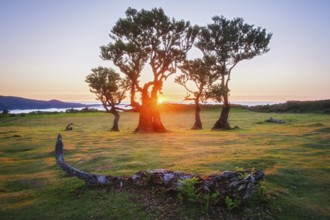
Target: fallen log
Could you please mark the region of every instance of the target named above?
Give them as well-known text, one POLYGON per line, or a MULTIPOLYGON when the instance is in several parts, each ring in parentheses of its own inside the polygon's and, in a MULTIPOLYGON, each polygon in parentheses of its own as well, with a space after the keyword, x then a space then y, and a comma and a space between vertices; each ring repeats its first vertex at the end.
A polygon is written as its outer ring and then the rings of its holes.
POLYGON ((257 188, 264 175, 263 171, 252 169, 247 169, 243 171, 226 171, 220 174, 214 174, 204 178, 195 174, 190 174, 178 171, 174 171, 162 169, 154 170, 140 171, 129 177, 120 177, 108 175, 101 175, 88 173, 73 167, 64 161, 64 145, 62 141, 62 136, 59 134, 56 141, 55 152, 56 162, 61 169, 70 176, 76 177, 84 181, 88 186, 104 186, 106 185, 116 187, 129 187, 162 188, 172 195, 175 195, 181 192, 184 184, 184 180, 195 178, 196 182, 194 186, 200 197, 200 201, 205 201, 207 196, 218 194, 216 201, 217 204, 223 204, 224 206, 227 197, 242 202, 246 201, 250 198, 257 188))
POLYGON ((125 180, 124 178, 101 175, 93 174, 88 173, 75 168, 68 164, 64 161, 64 146, 62 140, 62 136, 59 134, 57 138, 57 142, 55 148, 55 153, 56 161, 59 167, 70 176, 74 176, 80 179, 84 180, 87 185, 115 185, 113 186, 119 185, 117 184, 122 185, 125 180))
POLYGON ((66 126, 65 131, 69 131, 73 130, 73 126, 76 126, 81 127, 79 125, 72 123, 70 123, 66 126))

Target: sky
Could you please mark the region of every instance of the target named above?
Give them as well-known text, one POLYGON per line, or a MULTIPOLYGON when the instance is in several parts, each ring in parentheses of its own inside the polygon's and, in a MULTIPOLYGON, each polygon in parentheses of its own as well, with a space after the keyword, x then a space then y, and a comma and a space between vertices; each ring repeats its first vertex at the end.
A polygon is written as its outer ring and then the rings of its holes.
MULTIPOLYGON (((270 52, 249 60, 240 62, 233 70, 230 85, 231 92, 230 101, 268 101, 283 102, 289 100, 307 100, 330 99, 330 0, 269 0, 265 1, 257 0, 205 0, 201 1, 185 0, 122 0, 118 1, 104 0, 93 1, 87 0, 48 0, 0 0, 0 95, 9 96, 15 96, 43 100, 57 99, 65 101, 90 101, 95 100, 95 96, 89 90, 85 78, 96 66, 115 67, 110 61, 105 61, 100 58, 100 47, 109 43, 109 32, 119 18, 124 18, 126 9, 130 7, 140 10, 162 7, 168 16, 189 21, 193 24, 204 26, 212 22, 211 18, 216 15, 222 15, 229 19, 237 17, 242 17, 246 23, 260 26, 273 34, 269 47, 270 52)), ((174 76, 165 81, 162 98, 166 101, 181 101, 186 93, 182 87, 174 83, 174 76)), ((142 73, 146 80, 153 74, 146 68, 142 73)), ((189 56, 198 56, 199 52, 195 49, 190 52, 189 56)))

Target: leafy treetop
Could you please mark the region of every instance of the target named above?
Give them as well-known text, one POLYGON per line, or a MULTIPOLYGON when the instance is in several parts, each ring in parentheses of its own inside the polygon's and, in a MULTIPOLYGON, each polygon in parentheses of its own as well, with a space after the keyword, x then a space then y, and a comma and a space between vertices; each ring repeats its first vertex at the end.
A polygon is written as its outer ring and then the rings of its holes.
POLYGON ((130 87, 129 80, 126 78, 121 78, 119 74, 112 69, 99 66, 99 67, 92 69, 92 72, 86 77, 86 81, 89 85, 90 91, 96 95, 97 99, 101 101, 103 105, 107 112, 112 111, 119 108, 116 106, 119 104, 126 98, 126 93, 130 87))

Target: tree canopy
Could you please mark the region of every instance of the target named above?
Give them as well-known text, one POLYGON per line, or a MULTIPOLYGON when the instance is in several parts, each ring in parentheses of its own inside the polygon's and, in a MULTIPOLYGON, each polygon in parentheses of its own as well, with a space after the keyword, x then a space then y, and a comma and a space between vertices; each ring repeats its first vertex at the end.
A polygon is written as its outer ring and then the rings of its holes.
POLYGON ((205 93, 210 85, 219 78, 218 73, 214 70, 215 60, 205 57, 203 59, 199 58, 192 60, 187 60, 179 67, 182 73, 175 78, 175 82, 181 85, 185 88, 188 93, 185 99, 188 100, 195 100, 197 99, 203 102, 206 102, 207 97, 205 93), (195 88, 195 90, 187 84, 192 81, 195 88), (193 97, 190 96, 193 95, 193 97))
POLYGON ((187 93, 185 100, 189 100, 194 101, 195 105, 195 121, 194 125, 191 129, 202 129, 202 124, 200 116, 200 102, 206 102, 207 98, 207 92, 209 88, 215 80, 219 77, 216 71, 214 70, 215 60, 207 57, 202 58, 204 59, 199 58, 194 60, 187 60, 179 67, 182 72, 183 73, 175 78, 175 82, 181 85, 186 89, 187 93), (193 84, 192 86, 189 86, 189 82, 193 84))
POLYGON ((119 131, 118 124, 119 119, 119 115, 118 110, 121 110, 121 108, 117 106, 126 98, 126 93, 130 88, 130 84, 128 78, 121 78, 117 72, 111 68, 106 68, 100 66, 91 70, 93 71, 86 77, 86 81, 90 87, 90 91, 96 95, 96 99, 101 101, 102 104, 106 111, 111 113, 115 116, 114 123, 112 129, 114 131, 119 131))
POLYGON ((110 41, 107 45, 101 46, 101 59, 109 60, 125 74, 130 85, 130 105, 139 112, 139 123, 135 131, 148 132, 162 132, 166 130, 161 120, 158 105, 158 95, 162 93, 163 83, 180 67, 182 74, 176 78, 176 82, 185 87, 188 93, 186 99, 197 101, 204 101, 209 98, 223 103, 220 119, 215 123, 214 128, 230 129, 228 118, 230 106, 228 98, 230 90, 229 85, 232 70, 240 61, 251 59, 256 56, 269 52, 268 46, 272 37, 272 33, 267 33, 265 29, 248 24, 241 18, 227 19, 222 16, 216 16, 212 18, 213 23, 204 27, 192 26, 189 22, 168 17, 161 8, 154 8, 150 10, 143 9, 139 11, 129 7, 125 13, 127 17, 119 19, 113 27, 109 35, 110 41), (193 60, 187 60, 187 53, 194 45, 202 51, 203 57, 193 60), (152 76, 150 81, 142 82, 141 75, 149 72, 143 71, 146 65, 150 65, 152 76), (188 81, 193 81, 197 88, 196 92, 187 87, 188 81))
POLYGON ((112 29, 110 36, 111 42, 107 45, 101 47, 101 58, 112 61, 123 73, 127 75, 131 83, 131 105, 140 111, 140 120, 136 131, 166 131, 161 121, 157 105, 158 94, 161 93, 163 82, 171 75, 176 72, 177 65, 185 60, 188 50, 192 47, 199 30, 197 26, 192 27, 190 23, 182 20, 178 21, 165 15, 164 10, 155 8, 149 11, 144 9, 138 11, 129 7, 126 12, 126 18, 120 18, 112 29), (141 72, 147 62, 150 66, 153 74, 153 79, 141 85, 140 80, 141 72), (136 92, 141 93, 141 103, 136 98, 136 92))
POLYGON ((213 22, 202 29, 195 47, 200 49, 205 57, 209 57, 215 59, 216 62, 215 67, 220 75, 219 80, 214 83, 209 93, 212 98, 217 101, 223 101, 223 107, 221 115, 219 119, 214 125, 214 129, 230 129, 230 126, 228 122, 229 107, 229 103, 228 99, 230 90, 229 85, 232 69, 241 61, 250 59, 268 52, 269 50, 268 46, 272 36, 272 33, 267 33, 265 29, 244 23, 243 18, 235 18, 232 20, 222 17, 216 16, 212 18, 213 22))
POLYGON ((117 72, 111 68, 107 68, 99 66, 98 68, 94 68, 90 74, 86 77, 86 81, 90 87, 90 91, 96 95, 97 100, 101 101, 106 111, 110 112, 112 108, 117 108, 116 105, 119 105, 126 97, 126 92, 129 90, 130 86, 129 82, 127 78, 121 78, 117 72))

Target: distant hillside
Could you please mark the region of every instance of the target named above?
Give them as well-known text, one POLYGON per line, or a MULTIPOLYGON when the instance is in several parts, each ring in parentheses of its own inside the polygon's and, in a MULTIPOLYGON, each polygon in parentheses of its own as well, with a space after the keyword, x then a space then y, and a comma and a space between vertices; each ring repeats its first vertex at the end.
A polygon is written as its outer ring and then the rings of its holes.
POLYGON ((0 111, 7 110, 13 110, 18 109, 22 110, 27 109, 37 109, 58 108, 67 108, 82 107, 86 107, 87 105, 82 104, 78 103, 74 103, 64 102, 57 100, 44 101, 40 100, 28 99, 19 97, 9 96, 0 96, 0 111))
POLYGON ((266 105, 252 106, 247 108, 254 111, 265 112, 282 112, 303 113, 309 113, 313 112, 318 113, 325 113, 329 114, 330 112, 330 100, 319 100, 315 101, 287 101, 286 103, 270 105, 266 105))

